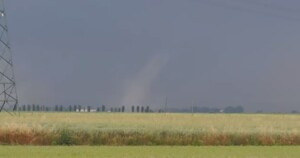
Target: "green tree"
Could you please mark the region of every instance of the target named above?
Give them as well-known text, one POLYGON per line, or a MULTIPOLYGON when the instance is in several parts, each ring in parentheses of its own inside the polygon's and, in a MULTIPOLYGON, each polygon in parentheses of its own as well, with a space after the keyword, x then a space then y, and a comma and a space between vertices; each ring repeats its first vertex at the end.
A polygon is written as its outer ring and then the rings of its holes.
POLYGON ((102 112, 105 112, 106 110, 106 109, 105 105, 102 105, 102 112))
POLYGON ((143 114, 144 110, 144 106, 141 107, 141 111, 143 114))
POLYGON ((59 109, 58 105, 55 105, 55 112, 58 112, 59 110, 59 109))

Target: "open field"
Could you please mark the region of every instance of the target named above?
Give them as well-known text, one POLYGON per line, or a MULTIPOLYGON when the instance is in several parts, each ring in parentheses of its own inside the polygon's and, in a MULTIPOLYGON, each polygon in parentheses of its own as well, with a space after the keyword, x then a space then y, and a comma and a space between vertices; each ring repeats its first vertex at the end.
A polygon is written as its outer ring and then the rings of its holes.
POLYGON ((113 158, 298 158, 300 154, 300 147, 160 147, 162 146, 154 147, 89 147, 85 146, 75 147, 23 147, 19 146, 15 147, 8 147, 2 146, 0 149, 0 157, 11 158, 21 157, 24 158, 72 158, 113 158))
POLYGON ((20 116, 11 116, 5 113, 1 113, 0 118, 3 123, 0 126, 0 143, 12 145, 110 145, 300 145, 300 115, 288 115, 240 114, 143 114, 97 113, 21 113, 20 116))

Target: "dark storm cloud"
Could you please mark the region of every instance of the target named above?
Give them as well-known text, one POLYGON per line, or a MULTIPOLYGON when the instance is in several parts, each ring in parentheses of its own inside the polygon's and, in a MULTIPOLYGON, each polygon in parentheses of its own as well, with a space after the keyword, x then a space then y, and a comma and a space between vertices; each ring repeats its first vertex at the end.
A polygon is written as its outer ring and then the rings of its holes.
POLYGON ((269 109, 273 111, 299 109, 300 99, 300 74, 298 70, 300 53, 299 21, 295 18, 300 14, 294 6, 299 6, 299 1, 272 1, 272 5, 266 6, 259 4, 271 2, 265 1, 229 0, 224 1, 212 0, 213 4, 222 4, 213 5, 194 0, 188 1, 184 0, 83 0, 10 0, 5 2, 8 16, 10 36, 13 49, 18 89, 21 103, 56 104, 86 104, 91 105, 108 104, 112 105, 127 104, 150 104, 158 106, 163 104, 165 96, 169 97, 170 106, 177 107, 190 107, 193 102, 203 106, 212 106, 221 107, 231 105, 244 105, 246 109, 252 111, 269 109))

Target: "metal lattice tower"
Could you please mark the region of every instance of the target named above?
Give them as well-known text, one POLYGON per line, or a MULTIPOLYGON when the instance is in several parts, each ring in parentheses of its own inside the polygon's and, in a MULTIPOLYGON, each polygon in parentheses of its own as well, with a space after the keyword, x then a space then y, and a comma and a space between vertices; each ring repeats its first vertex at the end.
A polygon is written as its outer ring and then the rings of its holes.
POLYGON ((0 112, 5 111, 10 112, 8 111, 13 111, 17 110, 18 103, 18 99, 16 89, 15 79, 14 74, 11 49, 8 38, 8 31, 6 19, 6 16, 4 8, 4 0, 0 0, 0 112))

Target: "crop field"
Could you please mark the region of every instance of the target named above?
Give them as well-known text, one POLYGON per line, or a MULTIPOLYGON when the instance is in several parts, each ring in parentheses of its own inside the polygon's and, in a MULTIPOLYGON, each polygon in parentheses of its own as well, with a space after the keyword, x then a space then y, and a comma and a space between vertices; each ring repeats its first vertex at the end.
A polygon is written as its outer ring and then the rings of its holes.
POLYGON ((41 158, 39 157, 48 158, 102 158, 299 158, 300 152, 300 147, 190 147, 192 146, 184 147, 167 147, 163 146, 149 147, 150 146, 144 147, 90 147, 86 146, 74 147, 25 147, 16 146, 12 147, 0 147, 0 157, 11 158, 21 157, 24 158, 41 158))
POLYGON ((118 113, 21 113, 17 116, 11 116, 6 113, 0 113, 0 119, 2 122, 0 125, 0 144, 5 145, 42 145, 46 146, 53 145, 104 145, 117 146, 124 145, 137 146, 144 145, 153 146, 157 145, 164 146, 172 145, 180 146, 184 145, 195 146, 222 145, 228 146, 255 145, 267 146, 274 145, 300 145, 300 115, 290 115, 276 114, 272 115, 258 114, 161 114, 134 114, 126 113, 122 114, 118 113))

